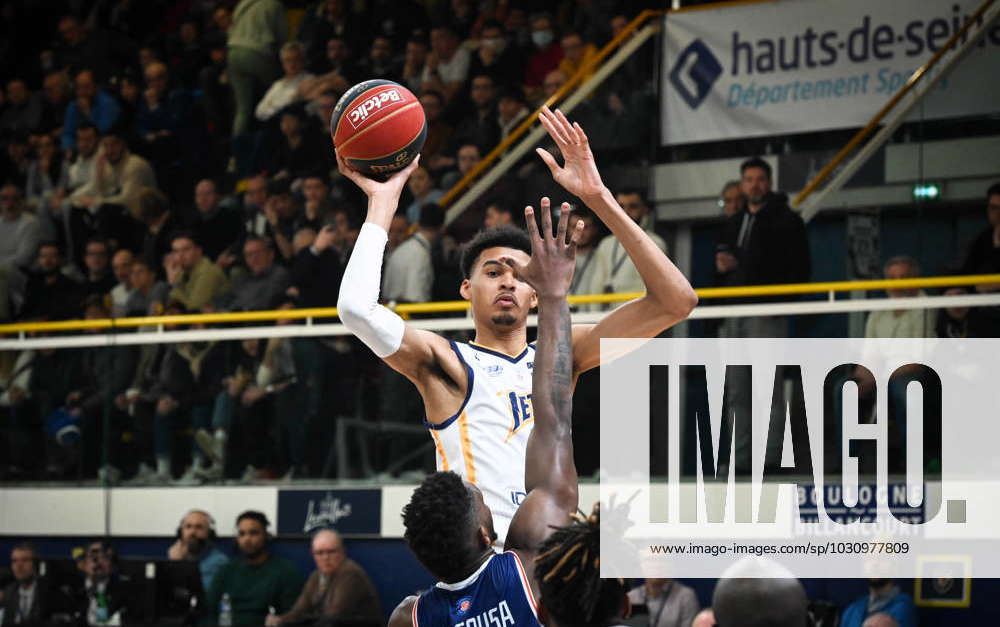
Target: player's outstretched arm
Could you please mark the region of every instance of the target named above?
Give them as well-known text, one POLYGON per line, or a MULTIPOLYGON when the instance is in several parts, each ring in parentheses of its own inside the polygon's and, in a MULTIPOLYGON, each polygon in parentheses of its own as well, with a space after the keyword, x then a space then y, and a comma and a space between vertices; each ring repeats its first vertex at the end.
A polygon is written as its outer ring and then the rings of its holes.
POLYGON ((421 374, 430 370, 438 355, 450 353, 447 341, 434 333, 408 327, 398 315, 378 303, 383 258, 387 237, 387 231, 397 208, 401 192, 408 178, 418 165, 419 156, 408 166, 383 182, 373 180, 354 170, 338 153, 337 158, 340 172, 359 186, 368 198, 367 215, 344 273, 338 299, 338 313, 343 324, 389 365, 419 384, 421 374))
POLYGON ((564 157, 564 165, 560 167, 553 156, 541 147, 536 150, 550 170, 555 181, 582 200, 608 226, 612 233, 622 244, 642 278, 647 290, 647 294, 618 308, 596 325, 582 325, 574 329, 574 366, 577 374, 600 364, 600 337, 653 337, 673 325, 685 319, 697 303, 697 297, 688 280, 637 224, 628 216, 602 181, 585 133, 579 124, 571 123, 560 110, 553 112, 545 107, 539 118, 564 157))
POLYGON ((577 509, 578 485, 572 445, 572 406, 573 366, 570 315, 566 299, 574 270, 576 244, 582 231, 582 223, 577 224, 568 243, 566 237, 569 207, 564 204, 556 233, 553 238, 550 211, 541 212, 542 234, 536 229, 534 211, 529 206, 525 214, 532 245, 531 261, 526 267, 507 259, 519 279, 529 283, 537 292, 539 317, 533 374, 532 403, 534 415, 534 426, 528 440, 524 473, 527 496, 512 520, 505 544, 509 548, 533 552, 555 527, 566 524, 571 513, 577 509))

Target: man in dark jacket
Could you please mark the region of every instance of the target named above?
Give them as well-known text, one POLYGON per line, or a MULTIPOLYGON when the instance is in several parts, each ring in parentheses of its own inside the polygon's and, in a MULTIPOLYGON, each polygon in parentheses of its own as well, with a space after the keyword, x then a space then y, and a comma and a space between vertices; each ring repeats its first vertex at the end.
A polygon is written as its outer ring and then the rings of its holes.
MULTIPOLYGON (((727 285, 760 285, 807 282, 810 275, 811 265, 808 241, 804 223, 800 216, 789 208, 786 194, 773 192, 771 188, 771 166, 761 158, 751 158, 741 164, 741 188, 747 200, 746 206, 728 219, 724 225, 716 255, 716 270, 727 285)), ((788 333, 788 318, 776 316, 761 316, 727 319, 721 329, 721 337, 786 337, 788 333)), ((748 299, 741 302, 761 302, 761 298, 748 299)))
POLYGON ((53 619, 53 614, 66 611, 65 602, 51 587, 46 579, 39 576, 37 565, 40 557, 32 544, 25 542, 15 544, 11 552, 11 569, 14 579, 3 591, 3 602, 0 606, 3 610, 2 625, 37 625, 44 624, 53 619))

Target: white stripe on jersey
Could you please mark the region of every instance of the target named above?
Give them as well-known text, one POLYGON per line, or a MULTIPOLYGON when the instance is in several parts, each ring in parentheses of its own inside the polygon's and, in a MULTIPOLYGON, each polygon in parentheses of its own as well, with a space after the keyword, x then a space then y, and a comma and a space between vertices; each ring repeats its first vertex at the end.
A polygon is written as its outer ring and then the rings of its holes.
POLYGON ((485 502, 492 512, 499 545, 503 545, 511 519, 525 495, 524 470, 527 440, 534 423, 531 402, 532 376, 535 347, 529 345, 515 358, 485 347, 452 341, 451 346, 466 368, 468 389, 465 400, 457 413, 439 425, 426 423, 435 442, 438 471, 452 470, 483 491, 485 502))

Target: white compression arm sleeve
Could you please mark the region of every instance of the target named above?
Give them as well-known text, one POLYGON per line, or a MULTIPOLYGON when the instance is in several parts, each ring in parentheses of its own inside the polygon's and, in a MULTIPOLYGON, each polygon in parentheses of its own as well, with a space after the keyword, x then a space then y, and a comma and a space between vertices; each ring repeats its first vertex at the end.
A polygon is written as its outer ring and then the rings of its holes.
POLYGON ((344 325, 361 340, 380 358, 390 356, 398 350, 403 338, 405 323, 397 314, 378 304, 383 256, 387 240, 387 232, 376 224, 366 222, 361 229, 343 276, 337 304, 339 316, 344 325))

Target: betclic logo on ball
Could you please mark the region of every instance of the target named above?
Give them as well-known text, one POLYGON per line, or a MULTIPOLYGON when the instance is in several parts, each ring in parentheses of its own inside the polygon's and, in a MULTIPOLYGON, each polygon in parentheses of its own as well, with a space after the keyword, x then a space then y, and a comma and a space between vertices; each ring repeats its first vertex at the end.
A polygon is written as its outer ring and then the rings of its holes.
POLYGON ((347 112, 348 119, 351 123, 354 129, 356 129, 367 120, 372 113, 386 109, 403 102, 402 94, 395 88, 390 88, 363 100, 347 112))

